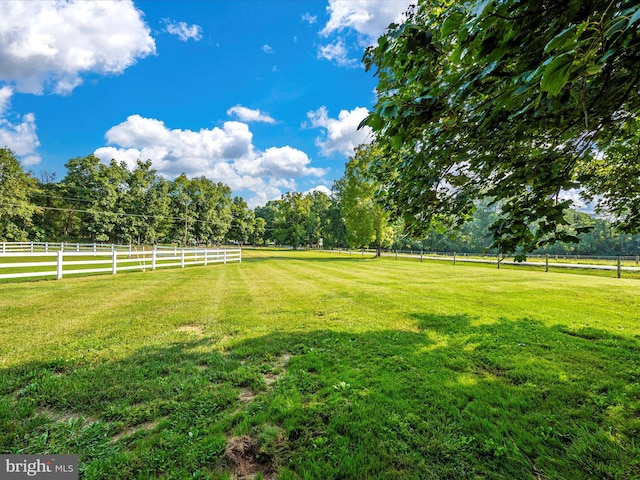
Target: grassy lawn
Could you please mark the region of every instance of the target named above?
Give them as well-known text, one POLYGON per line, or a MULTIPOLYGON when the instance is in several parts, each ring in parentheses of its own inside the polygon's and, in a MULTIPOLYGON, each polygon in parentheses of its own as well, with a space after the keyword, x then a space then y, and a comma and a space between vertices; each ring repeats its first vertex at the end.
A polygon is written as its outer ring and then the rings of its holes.
POLYGON ((243 263, 46 281, 0 284, 0 453, 78 453, 82 479, 210 478, 353 479, 640 479, 640 283, 636 280, 531 271, 314 253, 267 251, 243 252, 243 263))

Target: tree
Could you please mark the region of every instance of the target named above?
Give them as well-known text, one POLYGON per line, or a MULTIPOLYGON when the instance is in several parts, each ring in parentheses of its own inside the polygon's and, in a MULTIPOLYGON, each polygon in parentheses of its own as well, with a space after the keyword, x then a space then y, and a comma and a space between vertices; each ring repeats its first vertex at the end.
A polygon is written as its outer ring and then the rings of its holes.
POLYGON ((122 232, 124 219, 121 201, 128 174, 125 163, 118 164, 114 159, 109 165, 101 163, 99 158, 91 154, 85 157, 78 157, 70 160, 66 165, 67 173, 62 182, 62 191, 69 202, 66 223, 70 228, 74 224, 78 229, 70 233, 78 238, 86 238, 95 241, 109 241, 114 242, 118 240, 118 232, 122 232))
POLYGON ((321 237, 323 240, 323 247, 331 249, 338 247, 343 247, 347 246, 346 237, 346 228, 341 213, 341 205, 339 195, 334 189, 333 195, 327 197, 328 203, 324 204, 322 209, 318 211, 321 227, 321 237))
POLYGON ((290 245, 295 249, 306 242, 307 238, 307 232, 306 227, 310 213, 311 203, 309 197, 299 192, 287 192, 281 199, 277 201, 278 209, 274 221, 273 238, 281 245, 290 245))
POLYGON ((266 222, 264 218, 254 216, 254 224, 249 240, 254 246, 259 245, 264 245, 265 243, 266 222))
MULTIPOLYGON (((243 244, 247 242, 252 238, 256 224, 254 212, 249 209, 247 203, 240 197, 235 196, 231 204, 231 214, 232 218, 229 231, 227 237, 231 240, 243 244)), ((265 221, 263 219, 261 223, 265 221)))
POLYGON ((372 128, 385 151, 371 169, 382 184, 389 209, 402 218, 412 233, 424 232, 435 218, 457 227, 472 210, 476 199, 486 197, 500 205, 500 216, 491 226, 495 246, 502 252, 520 251, 519 258, 541 246, 558 241, 577 241, 584 229, 568 230, 565 214, 573 202, 563 199, 563 191, 582 187, 585 196, 594 198, 604 210, 609 207, 618 225, 629 232, 640 229, 638 206, 638 136, 640 101, 640 7, 636 0, 532 0, 468 1, 422 0, 417 7, 409 10, 402 25, 392 24, 376 45, 368 48, 363 59, 367 70, 374 69, 378 77, 378 102, 364 123, 372 128), (629 171, 615 189, 608 183, 620 167, 629 171), (596 160, 602 159, 601 179, 592 172, 596 160), (632 194, 618 195, 627 188, 632 194))
POLYGON ((391 244, 393 237, 393 228, 389 225, 390 215, 376 199, 376 194, 380 189, 380 183, 370 175, 372 162, 380 162, 381 150, 374 144, 359 147, 354 156, 346 164, 344 177, 337 182, 337 188, 341 203, 341 211, 347 233, 347 243, 352 247, 368 246, 373 242, 377 248, 377 256, 380 256, 382 247, 391 244))
POLYGON ((157 174, 155 170, 151 168, 152 164, 151 160, 143 161, 138 160, 134 170, 127 173, 125 190, 121 198, 121 202, 125 215, 121 223, 121 230, 119 236, 123 241, 137 244, 146 243, 153 244, 166 235, 172 222, 170 215, 170 199, 168 195, 169 184, 157 174))
POLYGON ((278 201, 272 200, 267 202, 264 207, 257 207, 254 209, 256 220, 261 218, 264 222, 264 234, 262 238, 264 243, 273 242, 275 239, 273 235, 276 219, 279 213, 278 201))
POLYGON ((174 221, 169 236, 172 241, 186 245, 193 243, 209 244, 222 242, 229 229, 231 224, 231 191, 229 187, 221 183, 216 183, 203 176, 189 179, 183 173, 171 182, 168 195, 171 199, 171 210, 174 221))
POLYGON ((203 176, 192 179, 188 190, 191 200, 190 213, 196 221, 194 225, 194 234, 197 243, 210 244, 216 244, 222 242, 230 228, 232 220, 232 212, 231 189, 226 185, 220 182, 215 182, 203 176))
POLYGON ((32 217, 41 210, 32 200, 31 196, 38 191, 37 186, 37 180, 26 173, 10 149, 6 148, 0 148, 0 240, 23 241, 28 239, 30 229, 33 224, 32 217))

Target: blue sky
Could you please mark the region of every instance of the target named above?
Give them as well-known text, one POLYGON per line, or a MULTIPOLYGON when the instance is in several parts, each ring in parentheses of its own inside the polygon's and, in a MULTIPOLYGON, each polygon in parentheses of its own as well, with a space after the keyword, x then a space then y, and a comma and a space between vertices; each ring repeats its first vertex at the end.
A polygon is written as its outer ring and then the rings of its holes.
POLYGON ((341 174, 354 146, 372 140, 369 131, 355 129, 375 102, 376 79, 362 67, 361 58, 366 46, 372 44, 390 22, 399 21, 410 2, 402 0, 232 0, 38 1, 0 1, 0 145, 13 149, 25 168, 40 177, 45 171, 62 179, 68 159, 93 153, 107 163, 112 157, 133 166, 137 159, 151 159, 157 172, 170 179, 184 172, 190 177, 202 175, 229 185, 235 195, 243 196, 253 208, 288 191, 328 190, 341 174))

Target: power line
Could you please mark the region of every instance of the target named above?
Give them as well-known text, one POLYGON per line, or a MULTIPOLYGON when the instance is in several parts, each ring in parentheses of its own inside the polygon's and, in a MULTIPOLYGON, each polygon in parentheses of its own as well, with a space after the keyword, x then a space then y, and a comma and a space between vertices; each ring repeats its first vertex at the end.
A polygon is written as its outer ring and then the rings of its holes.
MULTIPOLYGON (((186 217, 179 217, 164 215, 154 215, 136 214, 121 212, 111 212, 95 210, 88 210, 68 208, 51 207, 41 206, 34 206, 39 209, 76 213, 99 214, 126 217, 153 218, 175 220, 183 221, 186 217)), ((208 224, 212 222, 198 219, 191 217, 187 217, 189 222, 194 222, 208 224)), ((3 202, 0 205, 14 207, 23 207, 23 205, 3 202)), ((240 228, 240 225, 233 225, 230 223, 228 228, 240 228)))

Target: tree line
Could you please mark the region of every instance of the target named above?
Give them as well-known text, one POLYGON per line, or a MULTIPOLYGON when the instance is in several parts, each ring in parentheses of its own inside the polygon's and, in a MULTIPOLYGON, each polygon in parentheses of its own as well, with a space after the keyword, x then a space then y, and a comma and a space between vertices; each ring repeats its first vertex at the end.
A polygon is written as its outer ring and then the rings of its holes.
POLYGON ((189 178, 183 174, 172 180, 166 180, 153 169, 151 161, 138 161, 133 170, 115 160, 106 165, 93 155, 71 159, 66 165, 66 176, 58 183, 51 174, 39 179, 24 171, 10 149, 4 148, 0 150, 0 239, 7 241, 78 241, 135 244, 149 244, 164 243, 187 245, 217 244, 225 242, 251 243, 263 230, 263 221, 256 221, 254 213, 241 197, 232 197, 230 187, 203 177, 189 178))
MULTIPOLYGON (((435 223, 420 236, 408 235, 401 219, 395 218, 379 201, 377 195, 382 186, 372 173, 383 152, 377 144, 360 146, 346 164, 344 175, 334 183, 331 195, 317 190, 309 193, 289 192, 252 210, 241 197, 233 196, 228 185, 202 177, 188 178, 183 174, 172 180, 166 180, 153 169, 151 161, 138 161, 134 169, 115 161, 105 164, 93 155, 68 160, 65 177, 57 182, 52 175, 43 174, 39 179, 25 171, 9 149, 0 149, 0 241, 59 241, 137 244, 209 245, 227 243, 319 248, 360 248, 457 252, 496 253, 491 226, 501 215, 499 205, 481 199, 458 229, 451 229, 445 222, 435 223)), ((606 219, 569 209, 566 215, 567 228, 590 227, 579 235, 579 243, 556 243, 535 251, 541 253, 587 255, 638 255, 640 251, 640 236, 618 232, 606 219)))

